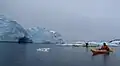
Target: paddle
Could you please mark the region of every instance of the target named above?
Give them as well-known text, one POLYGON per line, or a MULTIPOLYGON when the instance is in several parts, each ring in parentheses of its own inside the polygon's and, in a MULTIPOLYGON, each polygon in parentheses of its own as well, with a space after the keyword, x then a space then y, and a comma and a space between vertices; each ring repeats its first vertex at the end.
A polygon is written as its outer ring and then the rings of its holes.
POLYGON ((88 47, 91 49, 98 49, 95 47, 88 47))
POLYGON ((110 49, 110 53, 111 52, 115 51, 115 48, 108 48, 110 49))

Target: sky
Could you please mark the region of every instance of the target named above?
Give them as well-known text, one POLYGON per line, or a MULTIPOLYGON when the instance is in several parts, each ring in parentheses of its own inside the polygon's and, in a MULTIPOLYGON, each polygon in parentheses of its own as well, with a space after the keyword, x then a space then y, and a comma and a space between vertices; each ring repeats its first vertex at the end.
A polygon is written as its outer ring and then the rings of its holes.
POLYGON ((58 32, 62 35, 64 39, 69 40, 109 40, 117 38, 120 38, 120 25, 119 27, 120 21, 120 8, 119 6, 120 0, 0 0, 0 14, 5 14, 3 15, 8 16, 15 20, 25 28, 36 27, 34 26, 44 27, 48 29, 54 30, 58 32))

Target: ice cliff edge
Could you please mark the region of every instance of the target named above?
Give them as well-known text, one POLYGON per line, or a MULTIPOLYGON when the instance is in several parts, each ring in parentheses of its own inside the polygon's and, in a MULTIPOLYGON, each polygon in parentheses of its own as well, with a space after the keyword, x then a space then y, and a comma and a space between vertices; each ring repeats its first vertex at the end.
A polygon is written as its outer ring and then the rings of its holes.
POLYGON ((61 35, 57 32, 55 31, 48 30, 44 28, 36 27, 25 29, 19 24, 14 20, 9 19, 4 16, 5 15, 0 15, 0 42, 17 42, 22 43, 20 42, 26 43, 30 42, 31 44, 31 42, 36 43, 64 43, 64 42, 61 35))

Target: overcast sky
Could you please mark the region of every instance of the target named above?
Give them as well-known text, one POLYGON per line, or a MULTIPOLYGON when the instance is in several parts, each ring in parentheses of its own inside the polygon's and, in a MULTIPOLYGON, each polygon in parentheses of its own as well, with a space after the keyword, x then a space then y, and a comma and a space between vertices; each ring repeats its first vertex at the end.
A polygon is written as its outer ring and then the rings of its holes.
POLYGON ((14 19, 25 28, 33 27, 36 26, 43 27, 57 31, 62 34, 63 37, 68 40, 108 40, 116 38, 120 38, 120 4, 119 6, 120 0, 0 0, 0 14, 3 14, 12 18, 13 19, 14 19))

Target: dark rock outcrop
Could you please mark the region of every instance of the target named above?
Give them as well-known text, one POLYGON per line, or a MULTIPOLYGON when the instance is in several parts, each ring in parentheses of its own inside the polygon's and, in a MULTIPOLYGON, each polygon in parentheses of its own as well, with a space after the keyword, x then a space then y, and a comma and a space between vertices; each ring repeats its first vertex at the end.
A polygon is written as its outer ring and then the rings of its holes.
POLYGON ((21 37, 20 39, 19 37, 18 43, 32 43, 32 40, 28 39, 30 38, 25 37, 21 37))

